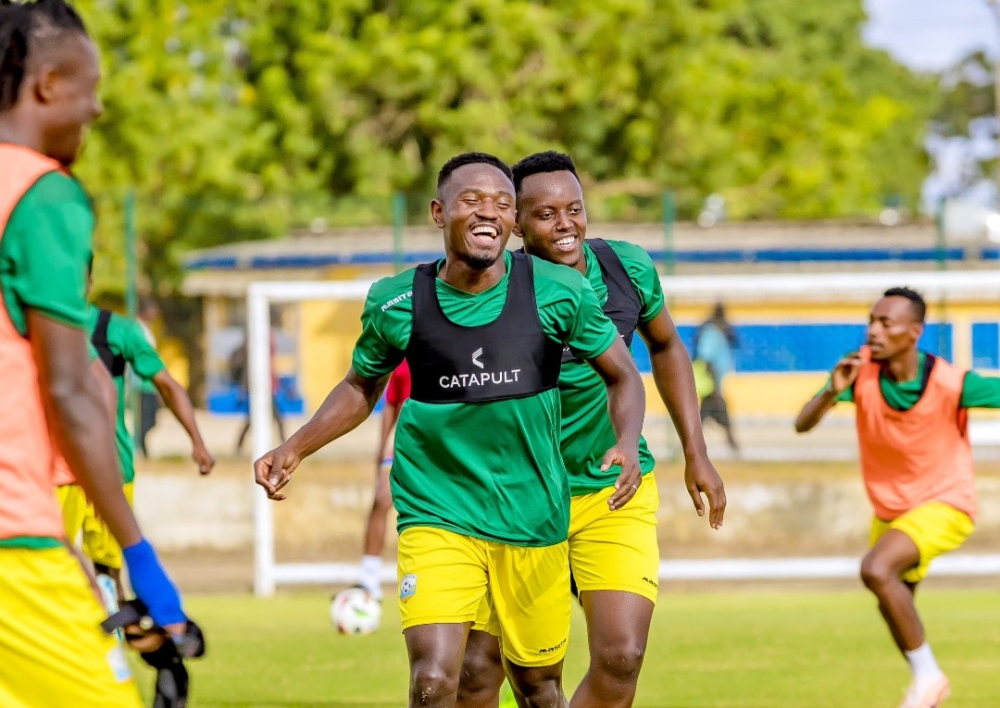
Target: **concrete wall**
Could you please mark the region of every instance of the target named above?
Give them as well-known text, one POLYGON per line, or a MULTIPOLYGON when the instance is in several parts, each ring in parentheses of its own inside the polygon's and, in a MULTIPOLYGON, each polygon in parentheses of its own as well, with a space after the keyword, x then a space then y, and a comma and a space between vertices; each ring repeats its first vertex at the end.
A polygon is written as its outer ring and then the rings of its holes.
MULTIPOLYGON (((871 513, 859 479, 841 474, 826 476, 823 467, 806 468, 794 479, 730 480, 727 485, 729 505, 723 530, 714 533, 694 512, 677 467, 667 465, 658 470, 661 504, 659 515, 662 558, 761 556, 786 556, 808 554, 862 553, 866 543, 871 513)), ((251 548, 253 536, 252 503, 253 486, 248 476, 220 476, 201 479, 187 470, 174 473, 140 473, 136 480, 136 510, 147 534, 162 552, 205 551, 231 551, 251 548)), ((356 560, 360 552, 362 528, 371 502, 372 484, 363 478, 337 482, 326 475, 312 477, 307 466, 296 473, 289 500, 275 505, 278 556, 288 559, 356 560)), ((979 526, 967 549, 992 552, 1000 541, 1000 477, 986 476, 978 480, 981 503, 979 526)), ((391 534, 387 557, 392 555, 395 535, 391 534)))

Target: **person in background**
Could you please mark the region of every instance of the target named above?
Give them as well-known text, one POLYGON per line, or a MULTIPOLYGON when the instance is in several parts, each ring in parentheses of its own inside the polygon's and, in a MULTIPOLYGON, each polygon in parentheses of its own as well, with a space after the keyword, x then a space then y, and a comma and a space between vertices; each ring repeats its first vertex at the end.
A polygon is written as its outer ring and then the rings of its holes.
POLYGON ((701 399, 701 420, 712 419, 721 425, 725 431, 728 443, 734 453, 739 453, 739 447, 734 435, 727 403, 724 398, 722 385, 726 376, 735 369, 734 352, 739 346, 738 338, 732 325, 728 322, 723 303, 717 302, 710 316, 697 330, 694 343, 694 362, 697 376, 700 368, 711 376, 713 385, 698 388, 706 393, 701 399))
POLYGON ((386 390, 385 405, 382 413, 381 432, 377 455, 377 472, 375 493, 366 528, 359 585, 375 598, 381 600, 382 594, 381 585, 382 553, 385 543, 387 517, 392 506, 390 475, 394 454, 394 434, 401 407, 410 396, 411 379, 408 365, 405 358, 392 374, 386 390))
MULTIPOLYGON (((138 440, 138 447, 143 457, 148 457, 146 438, 151 429, 155 426, 157 413, 160 407, 160 400, 155 386, 150 380, 140 379, 140 420, 138 440)), ((158 315, 158 309, 154 301, 150 299, 144 299, 140 304, 137 322, 150 345, 155 351, 156 341, 151 329, 151 325, 158 315)))
MULTIPOLYGON (((249 371, 248 340, 245 336, 242 344, 234 351, 230 358, 230 373, 234 383, 238 383, 241 389, 241 400, 249 403, 249 371)), ((277 396, 280 386, 275 367, 276 337, 272 329, 270 339, 272 416, 277 425, 280 438, 283 444, 286 439, 283 422, 279 408, 277 396)), ((235 453, 238 457, 241 453, 244 441, 251 425, 250 413, 248 408, 246 420, 238 436, 235 453)))

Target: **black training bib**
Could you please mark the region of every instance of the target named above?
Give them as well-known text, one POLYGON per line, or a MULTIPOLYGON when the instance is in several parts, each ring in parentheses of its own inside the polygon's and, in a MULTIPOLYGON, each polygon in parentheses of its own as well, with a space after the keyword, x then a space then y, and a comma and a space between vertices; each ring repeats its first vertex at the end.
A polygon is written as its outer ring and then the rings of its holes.
POLYGON ((437 263, 418 265, 414 276, 412 302, 413 313, 412 330, 406 354, 412 378, 411 398, 424 403, 478 403, 530 396, 555 388, 558 382, 563 345, 545 336, 538 315, 531 259, 528 255, 512 253, 506 300, 500 316, 491 323, 476 327, 465 327, 452 323, 441 310, 436 288, 437 263))
POLYGON ((112 313, 100 308, 97 321, 91 340, 102 362, 113 378, 119 378, 124 375, 126 364, 124 357, 113 352, 108 341, 108 328, 112 313))
MULTIPOLYGON (((618 255, 603 239, 587 239, 587 241, 597 258, 603 279, 608 290, 608 295, 603 311, 615 325, 626 346, 630 348, 642 309, 642 304, 637 291, 618 255)), ((562 357, 562 363, 577 361, 576 357, 569 348, 565 348, 562 357)))

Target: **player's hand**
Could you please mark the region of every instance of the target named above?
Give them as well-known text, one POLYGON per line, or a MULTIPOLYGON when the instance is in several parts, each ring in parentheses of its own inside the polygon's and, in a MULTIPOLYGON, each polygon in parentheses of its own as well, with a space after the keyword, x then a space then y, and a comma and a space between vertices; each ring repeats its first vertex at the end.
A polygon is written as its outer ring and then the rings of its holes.
POLYGON ((162 566, 152 546, 145 538, 138 543, 123 550, 123 556, 129 572, 130 581, 135 594, 147 606, 149 616, 159 625, 175 636, 183 636, 186 630, 187 620, 178 591, 162 566))
POLYGON ((607 451, 602 462, 601 470, 606 471, 614 465, 620 465, 621 472, 615 483, 615 491, 608 500, 609 507, 613 511, 621 508, 635 495, 642 480, 642 473, 638 458, 638 445, 633 449, 620 445, 616 445, 607 451))
POLYGON ((204 445, 199 445, 194 448, 191 458, 197 464, 200 475, 208 475, 214 467, 215 463, 214 458, 204 445))
POLYGON ((290 445, 286 443, 267 453, 254 463, 255 479, 257 483, 265 489, 270 499, 277 501, 285 500, 288 496, 279 492, 290 480, 292 474, 302 460, 290 445))
POLYGON ((862 360, 858 351, 844 356, 836 365, 831 374, 831 382, 834 394, 838 395, 844 391, 855 382, 860 371, 862 360))
POLYGON ((699 516, 705 516, 705 505, 702 494, 708 498, 710 526, 715 529, 721 528, 727 501, 723 480, 706 454, 686 461, 685 470, 685 484, 699 516))

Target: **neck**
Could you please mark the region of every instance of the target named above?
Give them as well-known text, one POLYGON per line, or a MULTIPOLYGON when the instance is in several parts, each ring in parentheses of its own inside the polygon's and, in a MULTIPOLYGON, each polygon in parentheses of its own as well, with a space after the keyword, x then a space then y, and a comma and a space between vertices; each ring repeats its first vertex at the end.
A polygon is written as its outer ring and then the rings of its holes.
POLYGON ((883 370, 888 377, 898 382, 904 382, 911 381, 917 378, 919 367, 919 362, 918 351, 915 346, 887 360, 883 364, 883 370))
POLYGON ((502 252, 499 259, 485 268, 476 268, 464 261, 449 254, 446 257, 445 263, 438 275, 442 280, 458 290, 475 294, 486 290, 500 282, 506 272, 505 256, 502 252))
POLYGON ((22 119, 16 107, 0 116, 0 142, 8 143, 27 147, 45 155, 44 145, 41 132, 33 121, 22 119))

